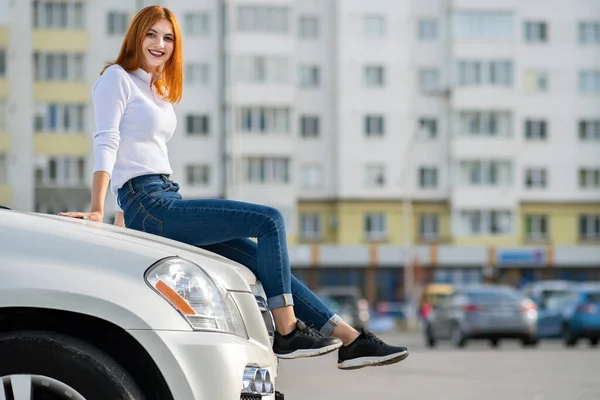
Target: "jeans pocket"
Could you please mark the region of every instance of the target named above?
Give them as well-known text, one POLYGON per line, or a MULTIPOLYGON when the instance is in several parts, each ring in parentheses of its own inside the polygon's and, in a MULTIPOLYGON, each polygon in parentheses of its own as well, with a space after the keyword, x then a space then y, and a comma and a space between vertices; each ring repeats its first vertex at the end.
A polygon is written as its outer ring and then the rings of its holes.
MULTIPOLYGON (((142 226, 142 231, 147 233, 152 234, 159 236, 162 236, 163 226, 163 222, 153 216, 144 209, 144 216, 141 224, 142 226)), ((139 205, 143 208, 141 204, 139 205)))

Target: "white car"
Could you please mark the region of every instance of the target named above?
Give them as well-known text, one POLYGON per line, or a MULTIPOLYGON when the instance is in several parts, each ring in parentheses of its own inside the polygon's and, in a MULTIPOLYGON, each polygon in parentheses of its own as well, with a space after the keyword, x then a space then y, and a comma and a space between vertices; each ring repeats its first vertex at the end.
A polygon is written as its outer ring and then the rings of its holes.
POLYGON ((120 227, 57 216, 0 209, 0 382, 0 399, 177 400, 208 400, 283 399, 283 395, 275 390, 278 361, 272 350, 273 320, 266 306, 264 291, 250 270, 221 256, 181 243, 120 227))

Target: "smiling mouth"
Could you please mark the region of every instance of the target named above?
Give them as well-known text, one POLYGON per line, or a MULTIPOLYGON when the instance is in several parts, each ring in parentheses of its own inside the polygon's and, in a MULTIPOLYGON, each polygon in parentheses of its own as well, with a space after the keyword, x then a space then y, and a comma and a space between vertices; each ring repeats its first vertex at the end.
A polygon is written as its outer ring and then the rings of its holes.
POLYGON ((158 58, 163 57, 165 53, 160 51, 152 50, 148 50, 151 55, 158 58))

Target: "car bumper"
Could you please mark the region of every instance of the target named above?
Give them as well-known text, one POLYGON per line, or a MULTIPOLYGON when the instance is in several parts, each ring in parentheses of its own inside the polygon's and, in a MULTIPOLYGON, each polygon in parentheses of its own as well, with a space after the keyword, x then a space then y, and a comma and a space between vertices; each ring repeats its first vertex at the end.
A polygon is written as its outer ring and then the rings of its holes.
MULTIPOLYGON (((252 365, 269 370, 273 384, 277 373, 277 361, 272 354, 272 350, 260 343, 228 334, 209 332, 154 331, 149 330, 130 330, 129 332, 148 352, 155 362, 170 389, 173 398, 177 400, 202 400, 206 399, 239 400, 241 396, 243 374, 247 366, 252 365)), ((275 400, 275 395, 262 397, 264 399, 275 400)))

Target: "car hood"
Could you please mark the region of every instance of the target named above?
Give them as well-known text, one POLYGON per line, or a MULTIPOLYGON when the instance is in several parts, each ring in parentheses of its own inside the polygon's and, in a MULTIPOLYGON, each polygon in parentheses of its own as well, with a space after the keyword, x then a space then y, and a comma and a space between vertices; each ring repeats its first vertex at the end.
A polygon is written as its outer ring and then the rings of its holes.
POLYGON ((136 275, 139 271, 131 265, 131 259, 137 260, 138 268, 143 268, 142 273, 155 262, 166 257, 178 256, 189 260, 199 265, 214 279, 229 290, 250 291, 249 285, 256 284, 256 277, 249 269, 242 265, 219 255, 184 243, 113 225, 63 217, 55 215, 5 210, 0 210, 0 251, 4 246, 7 252, 26 241, 27 248, 38 257, 50 256, 56 259, 57 254, 68 254, 69 259, 83 263, 90 262, 90 253, 97 254, 100 247, 103 254, 110 255, 111 262, 118 260, 119 254, 127 255, 128 270, 135 270, 136 275))

